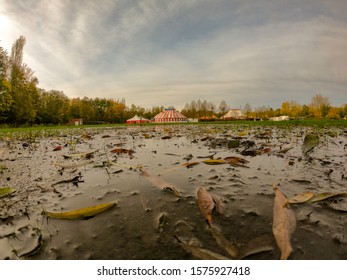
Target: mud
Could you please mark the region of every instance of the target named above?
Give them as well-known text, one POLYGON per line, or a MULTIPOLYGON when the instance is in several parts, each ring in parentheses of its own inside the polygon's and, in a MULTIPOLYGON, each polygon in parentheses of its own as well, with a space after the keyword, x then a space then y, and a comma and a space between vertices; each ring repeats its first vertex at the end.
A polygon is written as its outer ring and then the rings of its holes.
MULTIPOLYGON (((229 257, 213 237, 198 207, 196 195, 198 187, 203 187, 221 202, 222 212, 213 214, 213 224, 226 239, 240 247, 260 246, 253 241, 260 239, 273 249, 246 256, 251 259, 279 259, 280 252, 276 245, 272 232, 273 206, 274 196, 273 183, 288 197, 307 191, 317 193, 328 192, 347 193, 347 130, 335 128, 318 129, 298 127, 274 128, 225 125, 172 125, 60 131, 53 135, 28 139, 3 138, 0 143, 0 187, 11 187, 17 190, 13 193, 0 198, 0 259, 195 259, 199 257, 184 250, 175 236, 187 243, 229 257), (43 210, 61 212, 117 200, 119 205, 89 219, 63 220, 48 218, 42 215, 43 210), (182 194, 178 198, 172 191, 159 189, 141 175, 141 169, 175 186, 182 194), (203 160, 213 155, 213 159, 237 156, 248 160, 246 167, 227 164, 215 165, 203 164, 203 160), (305 155, 302 146, 305 135, 313 132, 319 135, 319 144, 305 155), (76 156, 67 158, 62 155, 91 153, 87 158, 76 156), (189 168, 182 165, 188 162, 200 162, 189 168), (116 148, 135 151, 111 153, 116 148), (62 146, 61 150, 53 150, 58 146, 62 146)), ((297 221, 296 229, 291 238, 293 249, 290 259, 347 259, 347 197, 340 196, 313 203, 291 204, 297 221)))

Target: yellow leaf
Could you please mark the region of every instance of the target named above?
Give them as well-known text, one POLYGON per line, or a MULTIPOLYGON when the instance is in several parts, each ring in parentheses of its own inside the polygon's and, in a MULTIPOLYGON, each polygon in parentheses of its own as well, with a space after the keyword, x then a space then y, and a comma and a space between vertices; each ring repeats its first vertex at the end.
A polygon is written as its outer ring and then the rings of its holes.
POLYGON ((273 186, 275 193, 274 205, 273 214, 273 228, 272 226, 274 236, 277 244, 281 252, 281 259, 288 259, 288 258, 292 251, 292 248, 290 240, 291 236, 295 229, 296 225, 296 221, 294 213, 291 209, 288 208, 288 201, 284 194, 275 186, 273 186))
POLYGON ((212 212, 215 206, 215 205, 214 201, 212 197, 207 191, 207 190, 201 187, 200 187, 197 192, 198 201, 198 205, 200 209, 200 210, 206 219, 208 224, 211 225, 212 221, 212 212))
POLYGON ((59 219, 77 219, 91 217, 96 215, 97 214, 101 213, 114 206, 119 202, 117 201, 113 201, 113 202, 102 204, 92 206, 79 209, 65 212, 50 212, 45 210, 41 213, 49 217, 59 219))
POLYGON ((206 164, 211 165, 218 165, 228 163, 224 160, 220 159, 211 159, 210 160, 206 160, 202 161, 206 164))
POLYGON ((287 200, 291 204, 299 203, 303 203, 311 199, 314 195, 314 193, 312 192, 303 192, 305 193, 298 194, 293 197, 287 200))
POLYGON ((319 193, 314 195, 308 202, 317 202, 325 200, 332 197, 341 196, 346 196, 347 194, 346 192, 340 193, 325 192, 323 193, 319 193))
POLYGON ((0 190, 0 198, 3 197, 4 197, 11 194, 12 193, 16 191, 16 190, 10 187, 1 187, 0 190))

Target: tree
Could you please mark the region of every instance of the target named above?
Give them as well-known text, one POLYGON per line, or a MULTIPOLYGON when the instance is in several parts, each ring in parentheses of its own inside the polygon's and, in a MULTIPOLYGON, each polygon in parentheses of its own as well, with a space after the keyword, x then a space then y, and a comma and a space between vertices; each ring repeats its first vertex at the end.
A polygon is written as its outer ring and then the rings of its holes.
POLYGON ((10 61, 10 94, 13 101, 10 108, 9 113, 9 120, 16 124, 25 123, 33 123, 35 119, 36 115, 37 108, 37 104, 39 97, 39 93, 37 88, 38 80, 33 74, 35 73, 25 64, 23 64, 23 52, 24 46, 26 42, 25 37, 21 36, 16 40, 12 46, 10 61))
POLYGON ((49 91, 41 90, 40 94, 40 98, 38 107, 37 118, 38 122, 48 124, 62 124, 67 123, 68 119, 69 111, 69 107, 70 103, 68 97, 64 93, 60 91, 54 90, 49 91))
POLYGON ((220 102, 219 108, 218 106, 220 112, 222 113, 223 116, 226 112, 227 112, 229 107, 226 102, 227 101, 223 100, 220 102))
POLYGON ((10 84, 8 80, 9 66, 9 58, 7 53, 1 46, 0 48, 0 115, 6 116, 6 114, 10 109, 13 102, 10 92, 11 89, 10 84))
POLYGON ((330 102, 328 98, 323 96, 320 94, 316 94, 316 95, 312 97, 310 105, 309 104, 310 111, 314 117, 321 118, 321 117, 325 117, 328 115, 330 108, 330 102))
POLYGON ((252 112, 252 108, 250 104, 247 102, 244 107, 243 109, 243 113, 248 117, 249 117, 251 112, 252 112))

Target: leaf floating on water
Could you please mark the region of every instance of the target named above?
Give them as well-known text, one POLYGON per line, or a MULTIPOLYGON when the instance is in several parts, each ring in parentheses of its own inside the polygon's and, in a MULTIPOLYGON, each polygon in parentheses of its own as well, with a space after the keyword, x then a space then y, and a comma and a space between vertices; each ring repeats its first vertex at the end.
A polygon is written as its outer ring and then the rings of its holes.
POLYGON ((287 200, 291 204, 299 203, 303 203, 311 199, 314 195, 314 193, 312 192, 306 192, 296 195, 293 197, 287 200))
POLYGON ((323 193, 319 193, 314 195, 308 202, 317 202, 325 200, 329 198, 335 197, 338 196, 347 196, 347 194, 346 192, 338 193, 329 192, 325 192, 323 193))
POLYGON ((294 146, 290 146, 290 147, 280 149, 280 150, 273 152, 279 154, 284 154, 288 152, 290 150, 294 148, 294 146))
POLYGON ((220 159, 212 159, 208 160, 204 160, 203 163, 210 165, 218 165, 228 163, 224 160, 220 159))
POLYGON ((79 162, 72 164, 69 165, 60 163, 54 162, 51 164, 59 167, 60 167, 64 169, 68 169, 80 167, 87 165, 91 163, 93 163, 93 161, 81 161, 83 162, 79 162))
POLYGON ((271 251, 274 249, 273 244, 273 240, 271 236, 272 235, 264 235, 254 238, 249 242, 244 245, 241 249, 240 255, 239 258, 243 259, 250 256, 261 253, 271 251))
POLYGON ((84 153, 79 153, 65 154, 61 155, 65 158, 90 158, 93 154, 97 152, 99 150, 95 150, 93 151, 92 151, 84 153))
POLYGON ((213 210, 215 207, 215 203, 212 197, 207 191, 205 188, 200 187, 197 192, 198 201, 198 205, 200 209, 200 210, 206 219, 208 224, 211 226, 212 222, 212 214, 213 210))
POLYGON ((155 177, 151 175, 146 171, 143 168, 142 170, 142 174, 147 180, 160 189, 165 190, 169 190, 173 192, 177 197, 179 197, 181 196, 180 191, 177 190, 175 186, 157 177, 155 177))
POLYGON ((291 209, 288 208, 288 201, 285 195, 275 186, 273 186, 275 193, 274 205, 273 214, 273 228, 272 226, 274 236, 277 244, 281 252, 281 260, 288 259, 288 258, 292 251, 292 248, 290 240, 292 234, 295 230, 296 226, 296 221, 294 213, 291 209))
POLYGON ((135 152, 134 150, 130 149, 117 148, 110 151, 113 153, 120 154, 122 154, 123 153, 131 155, 135 152))
POLYGON ((303 153, 306 154, 313 150, 319 143, 319 136, 316 134, 313 133, 306 135, 303 142, 302 149, 303 153))
POLYGON ((17 190, 16 189, 9 187, 0 187, 0 198, 3 197, 4 197, 13 193, 17 190))
POLYGON ((210 229, 211 234, 214 238, 217 243, 221 248, 227 252, 229 256, 233 258, 237 258, 239 251, 238 247, 232 242, 226 239, 223 235, 218 229, 213 226, 210 226, 209 231, 210 229))
POLYGON ((228 162, 230 164, 234 166, 249 167, 245 165, 248 163, 249 163, 249 161, 245 159, 239 157, 233 156, 229 156, 231 157, 227 157, 223 159, 228 162))
POLYGON ((183 164, 182 165, 188 168, 190 168, 191 167, 199 164, 199 162, 187 162, 183 164))
POLYGON ((111 208, 116 205, 119 201, 113 201, 113 202, 87 207, 75 210, 64 212, 51 212, 44 210, 42 214, 52 218, 61 219, 81 219, 95 216, 95 215, 103 212, 111 208))
POLYGON ((191 254, 195 257, 202 260, 225 260, 229 259, 224 256, 206 249, 199 247, 198 246, 189 244, 181 240, 176 236, 174 236, 179 243, 185 251, 191 254))
POLYGON ((5 148, 0 148, 0 156, 8 149, 5 148))

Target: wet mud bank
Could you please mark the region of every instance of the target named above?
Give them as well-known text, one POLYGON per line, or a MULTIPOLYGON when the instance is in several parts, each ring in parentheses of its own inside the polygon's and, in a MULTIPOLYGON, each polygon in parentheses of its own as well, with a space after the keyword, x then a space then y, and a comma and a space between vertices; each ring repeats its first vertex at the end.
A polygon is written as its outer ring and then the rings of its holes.
POLYGON ((4 138, 0 141, 0 259, 279 259, 290 246, 288 259, 347 259, 347 162, 347 130, 339 128, 288 127, 284 128, 225 125, 139 126, 120 128, 86 129, 82 131, 62 131, 52 135, 28 139, 4 138), (284 196, 283 206, 276 205, 275 188, 284 196))

